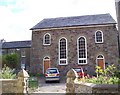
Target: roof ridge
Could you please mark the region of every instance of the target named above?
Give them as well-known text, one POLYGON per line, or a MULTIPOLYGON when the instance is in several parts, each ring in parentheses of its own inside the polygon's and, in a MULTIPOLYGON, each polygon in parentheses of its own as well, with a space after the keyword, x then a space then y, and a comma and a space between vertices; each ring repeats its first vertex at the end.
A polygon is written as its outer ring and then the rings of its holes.
MULTIPOLYGON (((18 42, 28 42, 32 40, 24 40, 22 41, 8 41, 7 43, 18 42)), ((3 42, 5 43, 7 42, 3 42)))
POLYGON ((74 16, 70 16, 66 17, 68 16, 63 17, 59 17, 51 18, 45 18, 41 21, 51 19, 55 19, 66 18, 70 18, 74 17, 72 18, 77 17, 82 17, 87 16, 91 16, 104 15, 108 15, 106 14, 110 15, 110 13, 105 13, 103 14, 94 14, 92 15, 88 14, 90 15, 86 15, 74 16))
POLYGON ((4 49, 8 48, 6 49, 11 48, 27 48, 31 47, 32 42, 31 41, 31 40, 27 41, 16 41, 6 42, 2 43, 2 48, 4 49))
POLYGON ((110 14, 111 13, 107 13, 103 14, 99 14, 89 15, 75 16, 64 17, 50 18, 46 18, 41 21, 29 30, 40 29, 55 28, 66 27, 79 26, 94 25, 92 24, 97 25, 103 24, 101 25, 108 24, 116 24, 116 22, 110 14))

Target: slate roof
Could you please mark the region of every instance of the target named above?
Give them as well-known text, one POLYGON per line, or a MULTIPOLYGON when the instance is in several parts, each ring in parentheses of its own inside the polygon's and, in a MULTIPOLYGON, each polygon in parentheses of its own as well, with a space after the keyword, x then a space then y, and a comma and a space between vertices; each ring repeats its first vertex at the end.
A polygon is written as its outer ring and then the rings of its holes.
POLYGON ((82 16, 68 17, 53 18, 44 19, 37 24, 33 27, 29 30, 39 29, 54 28, 66 27, 81 26, 96 25, 112 24, 116 24, 116 22, 112 17, 110 14, 99 14, 95 15, 88 15, 82 16))
POLYGON ((28 41, 16 41, 8 42, 4 42, 2 45, 2 49, 7 49, 20 48, 30 48, 31 46, 31 41, 30 40, 28 41))

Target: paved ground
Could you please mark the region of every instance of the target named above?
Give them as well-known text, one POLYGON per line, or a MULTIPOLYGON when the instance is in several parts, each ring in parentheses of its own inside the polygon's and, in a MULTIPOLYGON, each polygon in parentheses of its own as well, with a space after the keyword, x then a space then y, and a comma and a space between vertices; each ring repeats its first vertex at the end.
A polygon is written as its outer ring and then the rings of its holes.
POLYGON ((61 79, 60 83, 54 82, 45 83, 44 77, 40 77, 38 83, 39 81, 39 85, 38 89, 35 90, 34 93, 65 93, 66 86, 66 82, 65 84, 66 80, 65 79, 61 79))

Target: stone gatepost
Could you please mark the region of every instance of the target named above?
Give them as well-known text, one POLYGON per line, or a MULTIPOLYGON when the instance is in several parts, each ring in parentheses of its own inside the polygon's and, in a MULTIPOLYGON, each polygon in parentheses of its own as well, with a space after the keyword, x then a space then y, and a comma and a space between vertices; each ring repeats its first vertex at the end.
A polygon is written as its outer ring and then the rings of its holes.
POLYGON ((75 90, 74 81, 76 81, 78 78, 78 76, 75 70, 74 69, 70 69, 72 70, 69 70, 67 74, 66 87, 66 94, 70 94, 71 93, 73 95, 74 92, 75 94, 75 90))
POLYGON ((18 77, 17 88, 17 93, 23 94, 27 94, 28 92, 28 80, 29 76, 27 72, 23 69, 18 73, 18 77))

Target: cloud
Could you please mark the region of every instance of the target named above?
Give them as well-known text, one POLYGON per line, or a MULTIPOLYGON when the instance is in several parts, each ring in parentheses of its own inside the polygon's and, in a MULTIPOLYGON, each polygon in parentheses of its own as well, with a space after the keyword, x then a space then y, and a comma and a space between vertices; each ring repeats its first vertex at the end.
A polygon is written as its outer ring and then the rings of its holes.
POLYGON ((12 12, 14 13, 23 11, 25 9, 26 3, 25 5, 25 0, 0 0, 0 6, 6 7, 8 9, 12 12))
POLYGON ((0 0, 0 6, 4 6, 15 5, 16 4, 16 0, 0 0))
POLYGON ((32 31, 28 30, 40 21, 45 18, 63 17, 66 16, 76 16, 94 14, 109 13, 115 18, 116 18, 115 11, 114 0, 0 0, 0 13, 1 11, 0 18, 0 24, 1 28, 0 33, 0 39, 4 38, 5 39, 8 41, 19 40, 24 40, 31 39, 31 32, 32 31))
MULTIPOLYGON (((0 27, 1 25, 0 31, 1 29, 0 35, 0 39, 4 38, 4 39, 8 41, 21 40, 31 39, 31 32, 28 32, 29 28, 27 27, 31 27, 26 23, 29 22, 24 20, 28 17, 25 17, 29 15, 26 15, 23 14, 26 8, 25 3, 23 1, 25 0, 7 0, 6 1, 7 2, 3 2, 4 1, 6 0, 4 0, 2 2, 1 0, 0 3, 0 13, 1 11, 0 20, 0 27), (1 5, 1 2, 3 3, 1 5)), ((26 13, 27 14, 27 10, 26 13)))

